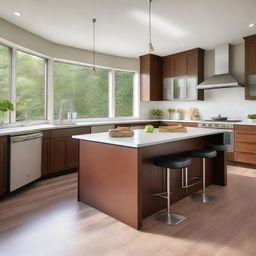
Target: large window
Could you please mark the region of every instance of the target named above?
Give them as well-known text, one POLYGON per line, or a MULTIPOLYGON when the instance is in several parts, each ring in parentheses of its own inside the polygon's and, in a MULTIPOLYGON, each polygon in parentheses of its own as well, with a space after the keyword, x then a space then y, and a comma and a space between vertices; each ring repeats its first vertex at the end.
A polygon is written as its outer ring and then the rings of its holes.
MULTIPOLYGON (((2 45, 0 45, 0 99, 9 99, 9 59, 9 48, 2 45)), ((2 120, 5 116, 3 115, 5 114, 0 112, 0 120, 2 120)))
POLYGON ((98 77, 93 77, 92 73, 92 69, 84 66, 68 64, 66 63, 54 62, 54 115, 55 119, 66 119, 69 112, 77 113, 77 118, 97 118, 108 117, 108 107, 109 103, 108 100, 109 96, 108 91, 108 70, 102 69, 97 69, 98 77))
POLYGON ((45 108, 45 59, 19 51, 17 51, 16 64, 16 121, 33 120, 42 120, 46 119, 45 108))
POLYGON ((116 102, 115 108, 115 112, 117 117, 126 116, 133 116, 133 101, 134 81, 134 73, 129 72, 117 71, 115 73, 115 89, 116 87, 115 96, 115 104, 116 102))

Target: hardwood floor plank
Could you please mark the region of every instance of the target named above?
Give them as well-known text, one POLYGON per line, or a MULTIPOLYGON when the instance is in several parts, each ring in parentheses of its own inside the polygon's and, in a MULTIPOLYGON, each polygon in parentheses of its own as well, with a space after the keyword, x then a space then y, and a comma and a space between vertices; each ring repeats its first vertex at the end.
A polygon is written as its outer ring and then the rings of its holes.
POLYGON ((144 221, 142 230, 138 231, 82 203, 77 202, 77 174, 75 173, 40 181, 13 196, 0 201, 0 256, 85 256, 173 256, 231 256, 256 256, 256 174, 255 170, 233 166, 228 166, 228 187, 213 186, 207 187, 207 193, 214 195, 218 198, 211 204, 204 205, 194 201, 188 197, 172 205, 172 211, 181 213, 188 218, 177 226, 169 226, 155 220, 155 216, 148 217, 144 221))

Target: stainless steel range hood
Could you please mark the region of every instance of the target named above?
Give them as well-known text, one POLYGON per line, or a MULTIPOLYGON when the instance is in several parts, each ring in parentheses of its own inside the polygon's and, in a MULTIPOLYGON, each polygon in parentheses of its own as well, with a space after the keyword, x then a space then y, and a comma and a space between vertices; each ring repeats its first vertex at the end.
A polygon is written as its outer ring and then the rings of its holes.
POLYGON ((229 72, 229 44, 224 44, 215 48, 215 75, 201 83, 196 87, 199 89, 211 89, 224 88, 235 87, 239 87, 241 86, 238 82, 229 72))

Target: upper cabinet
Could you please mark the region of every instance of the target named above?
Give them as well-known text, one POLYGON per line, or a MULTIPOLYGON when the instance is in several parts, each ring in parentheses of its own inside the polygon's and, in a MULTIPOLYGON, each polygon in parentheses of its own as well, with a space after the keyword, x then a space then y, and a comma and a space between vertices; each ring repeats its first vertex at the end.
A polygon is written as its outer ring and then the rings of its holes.
POLYGON ((140 57, 141 83, 141 101, 178 100, 204 100, 204 91, 196 89, 196 86, 204 80, 204 50, 199 48, 198 48, 162 57, 150 54, 146 55, 140 57))
POLYGON ((162 68, 162 57, 151 54, 149 54, 140 57, 140 73, 141 95, 141 101, 158 101, 162 100, 162 68))
POLYGON ((245 98, 248 99, 256 99, 256 35, 252 35, 244 38, 245 40, 245 98))

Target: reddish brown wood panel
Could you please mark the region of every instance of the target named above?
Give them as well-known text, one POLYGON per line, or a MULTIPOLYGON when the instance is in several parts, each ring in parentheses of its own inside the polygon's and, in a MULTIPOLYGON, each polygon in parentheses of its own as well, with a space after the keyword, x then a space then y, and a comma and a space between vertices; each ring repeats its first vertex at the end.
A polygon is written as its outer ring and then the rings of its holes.
POLYGON ((245 142, 256 143, 256 134, 250 134, 240 133, 236 133, 235 137, 235 141, 238 142, 245 142))
POLYGON ((72 137, 68 137, 67 140, 67 169, 71 169, 76 168, 79 166, 79 141, 75 139, 72 139, 72 137))
POLYGON ((240 152, 255 153, 256 153, 256 143, 241 142, 237 142, 235 146, 235 151, 240 152))
POLYGON ((187 73, 187 63, 186 52, 182 52, 173 55, 174 67, 174 76, 176 77, 181 76, 185 76, 187 73))
POLYGON ((7 191, 7 155, 7 146, 8 140, 6 136, 2 137, 0 137, 0 196, 4 195, 7 191))
POLYGON ((149 54, 140 57, 140 79, 141 97, 141 101, 155 101, 162 100, 163 95, 163 88, 162 67, 162 57, 151 54, 149 54))
POLYGON ((256 126, 248 125, 236 125, 235 128, 235 132, 238 133, 243 133, 252 134, 256 134, 256 126))
POLYGON ((256 164, 256 154, 250 153, 235 152, 235 161, 246 163, 252 164, 256 164))
POLYGON ((51 140, 46 138, 43 135, 42 146, 42 176, 46 176, 47 175, 51 172, 50 165, 50 160, 51 144, 51 140))
POLYGON ((163 78, 170 78, 174 76, 174 65, 172 55, 168 55, 168 56, 163 57, 163 78))
POLYGON ((67 169, 66 166, 67 166, 66 161, 66 150, 67 146, 66 137, 64 136, 65 137, 52 138, 51 141, 51 160, 50 158, 51 164, 51 173, 53 173, 65 170, 67 169))
POLYGON ((80 158, 79 181, 79 200, 125 223, 137 229, 141 228, 141 213, 139 197, 140 192, 139 191, 140 174, 138 168, 138 153, 137 149, 106 144, 83 141, 80 141, 80 158))

